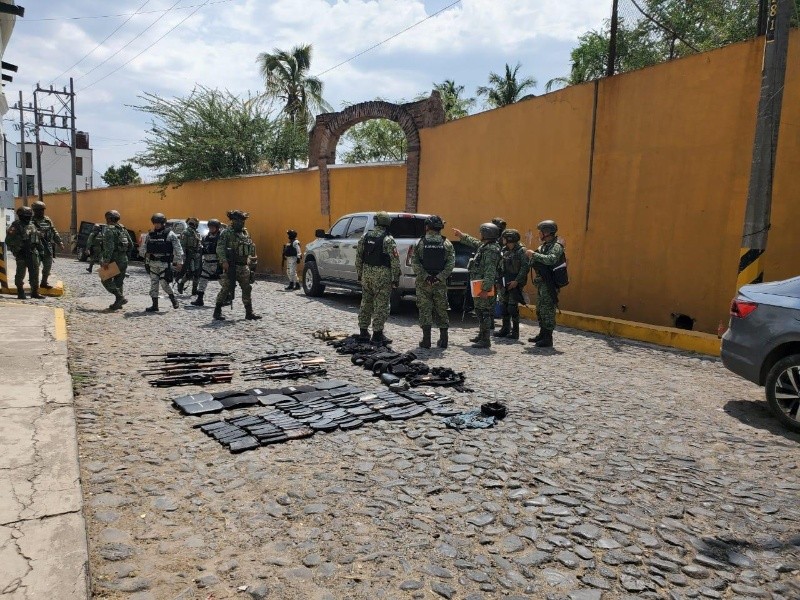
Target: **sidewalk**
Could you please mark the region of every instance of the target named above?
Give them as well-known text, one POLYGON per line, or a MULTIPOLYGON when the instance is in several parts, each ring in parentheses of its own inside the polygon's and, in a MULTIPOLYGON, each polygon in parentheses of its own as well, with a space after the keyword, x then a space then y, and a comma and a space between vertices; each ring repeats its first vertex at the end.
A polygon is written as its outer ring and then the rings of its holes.
POLYGON ((88 597, 88 552, 79 474, 76 431, 71 380, 67 365, 66 327, 63 310, 27 305, 3 298, 0 302, 0 395, 0 597, 33 600, 54 598, 84 600, 88 597))

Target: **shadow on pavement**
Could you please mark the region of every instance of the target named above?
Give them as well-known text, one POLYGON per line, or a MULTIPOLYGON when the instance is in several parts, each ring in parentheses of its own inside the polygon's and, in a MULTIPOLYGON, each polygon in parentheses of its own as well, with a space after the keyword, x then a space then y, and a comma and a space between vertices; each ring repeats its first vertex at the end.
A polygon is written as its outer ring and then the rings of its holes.
POLYGON ((556 356, 564 354, 564 352, 555 348, 538 348, 532 345, 525 347, 524 354, 539 356, 556 356))
POLYGON ((774 415, 770 409, 766 401, 734 400, 730 400, 722 407, 725 412, 745 425, 758 429, 764 430, 793 442, 800 443, 800 434, 793 432, 784 426, 774 415))

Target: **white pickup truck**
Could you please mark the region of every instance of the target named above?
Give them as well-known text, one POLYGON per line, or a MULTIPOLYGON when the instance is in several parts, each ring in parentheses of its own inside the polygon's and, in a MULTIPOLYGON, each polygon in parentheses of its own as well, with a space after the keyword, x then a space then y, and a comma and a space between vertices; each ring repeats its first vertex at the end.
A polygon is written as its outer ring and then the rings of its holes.
MULTIPOLYGON (((362 288, 357 279, 355 266, 358 241, 364 233, 373 229, 375 212, 363 212, 344 215, 332 226, 329 232, 319 229, 315 233, 317 239, 306 245, 303 272, 303 289, 307 296, 322 296, 327 286, 358 291, 362 288)), ((400 260, 401 275, 398 289, 394 290, 391 297, 391 312, 397 312, 402 297, 415 294, 415 277, 412 267, 412 257, 415 246, 425 231, 424 222, 428 214, 390 212, 392 219, 389 231, 396 241, 400 260)), ((461 308, 468 279, 466 264, 473 251, 457 242, 453 242, 456 249, 456 267, 448 280, 448 287, 451 306, 461 308)))

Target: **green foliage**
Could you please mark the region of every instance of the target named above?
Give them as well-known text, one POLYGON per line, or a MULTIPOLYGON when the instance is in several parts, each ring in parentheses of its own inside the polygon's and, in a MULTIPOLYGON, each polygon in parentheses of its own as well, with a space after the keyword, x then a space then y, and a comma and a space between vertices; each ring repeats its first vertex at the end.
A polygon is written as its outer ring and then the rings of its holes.
POLYGON ((148 148, 131 159, 134 164, 161 172, 157 180, 161 193, 169 186, 177 187, 190 180, 221 178, 254 173, 263 170, 265 163, 272 164, 275 160, 275 138, 279 128, 270 118, 266 99, 262 96, 241 98, 226 91, 196 87, 189 96, 167 99, 148 92, 140 97, 145 103, 133 108, 152 115, 154 119, 145 142, 148 148))
POLYGON ((523 97, 523 93, 526 89, 535 87, 537 83, 535 78, 529 77, 519 80, 517 78, 518 71, 521 67, 521 63, 517 63, 513 70, 509 64, 505 64, 505 73, 501 75, 490 71, 488 80, 489 86, 481 86, 477 88, 476 93, 480 96, 486 96, 486 104, 491 107, 495 108, 509 105, 515 103, 523 97))
POLYGON ((382 119, 372 119, 356 125, 349 129, 344 136, 346 143, 351 144, 351 149, 344 153, 342 158, 345 163, 357 163, 403 161, 407 158, 407 142, 405 134, 400 126, 393 121, 382 119))
POLYGON ((118 169, 113 165, 110 166, 101 177, 108 186, 121 186, 141 183, 141 179, 138 172, 129 164, 124 164, 118 169))
POLYGON ((475 104, 475 98, 463 98, 461 95, 465 89, 463 85, 456 85, 453 80, 444 80, 443 82, 434 84, 434 89, 439 92, 442 100, 446 120, 450 121, 467 116, 470 110, 475 104))

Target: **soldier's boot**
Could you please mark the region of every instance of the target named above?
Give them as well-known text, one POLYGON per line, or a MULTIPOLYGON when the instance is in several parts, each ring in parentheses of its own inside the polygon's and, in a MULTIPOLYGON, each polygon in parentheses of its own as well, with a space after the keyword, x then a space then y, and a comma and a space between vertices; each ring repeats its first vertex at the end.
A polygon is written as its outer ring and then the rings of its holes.
POLYGON ((431 327, 422 327, 423 335, 422 339, 418 344, 420 348, 431 348, 431 327))
POLYGON ((201 307, 204 306, 204 292, 197 292, 197 298, 195 301, 191 302, 191 305, 197 306, 201 307))
POLYGON ((368 329, 366 328, 360 328, 359 334, 356 336, 359 341, 363 341, 366 342, 370 341, 370 334, 368 329))
POLYGON ((174 294, 170 294, 169 297, 170 300, 174 309, 175 309, 179 308, 179 304, 174 294))
POLYGON ((48 283, 47 279, 44 279, 44 280, 40 282, 39 287, 45 289, 51 289, 54 287, 48 283))
POLYGON ((371 340, 372 343, 386 346, 391 344, 392 340, 384 336, 382 329, 381 331, 373 331, 373 334, 371 340))
POLYGON ((509 315, 504 315, 502 318, 502 326, 500 330, 494 332, 494 337, 504 337, 508 336, 511 330, 510 317, 509 315))
POLYGON ((553 330, 543 329, 542 332, 542 338, 535 343, 535 347, 553 347, 553 330))
POLYGON ((88 273, 92 273, 93 263, 90 263, 86 270, 88 273))
POLYGON ((123 304, 127 303, 127 300, 123 296, 119 295, 115 295, 115 301, 109 306, 109 310, 118 310, 122 308, 123 304))
POLYGON ((478 341, 472 344, 472 348, 491 348, 491 340, 490 331, 487 324, 485 325, 482 324, 480 333, 478 341))
POLYGON ((17 284, 17 298, 20 299, 27 299, 27 297, 21 284, 17 284))
POLYGON ((248 303, 244 305, 246 312, 245 320, 258 320, 262 318, 262 316, 254 313, 251 303, 248 303))
POLYGON ((177 284, 177 290, 179 294, 183 294, 184 293, 185 283, 183 280, 179 280, 177 284))
POLYGON ((439 338, 437 342, 437 347, 444 349, 448 347, 448 328, 440 328, 440 333, 439 338))
POLYGON ((213 315, 213 319, 216 320, 220 320, 222 321, 227 320, 226 319, 222 313, 222 305, 217 304, 214 311, 213 315))
POLYGON ((154 297, 153 299, 152 297, 152 303, 151 307, 148 307, 144 310, 147 312, 158 312, 159 310, 159 301, 158 297, 154 297))
POLYGON ((479 331, 477 335, 473 338, 469 338, 468 342, 476 343, 482 340, 482 335, 481 331, 482 323, 482 313, 476 310, 475 313, 479 326, 479 331))
POLYGON ((539 333, 535 336, 527 339, 530 342, 536 343, 542 339, 544 330, 540 326, 540 330, 539 333))
POLYGON ((39 293, 39 288, 32 285, 30 297, 34 299, 45 299, 45 297, 39 293))
POLYGON ((120 295, 119 297, 119 301, 120 305, 121 306, 128 303, 128 301, 124 296, 120 295))
POLYGON ((198 282, 194 282, 193 280, 191 295, 193 296, 198 294, 199 293, 198 288, 198 282))
POLYGON ((286 287, 285 286, 285 290, 293 290, 295 285, 293 281, 290 281, 286 287))
POLYGON ((511 316, 512 325, 511 332, 508 336, 508 339, 519 340, 519 316, 511 316))

